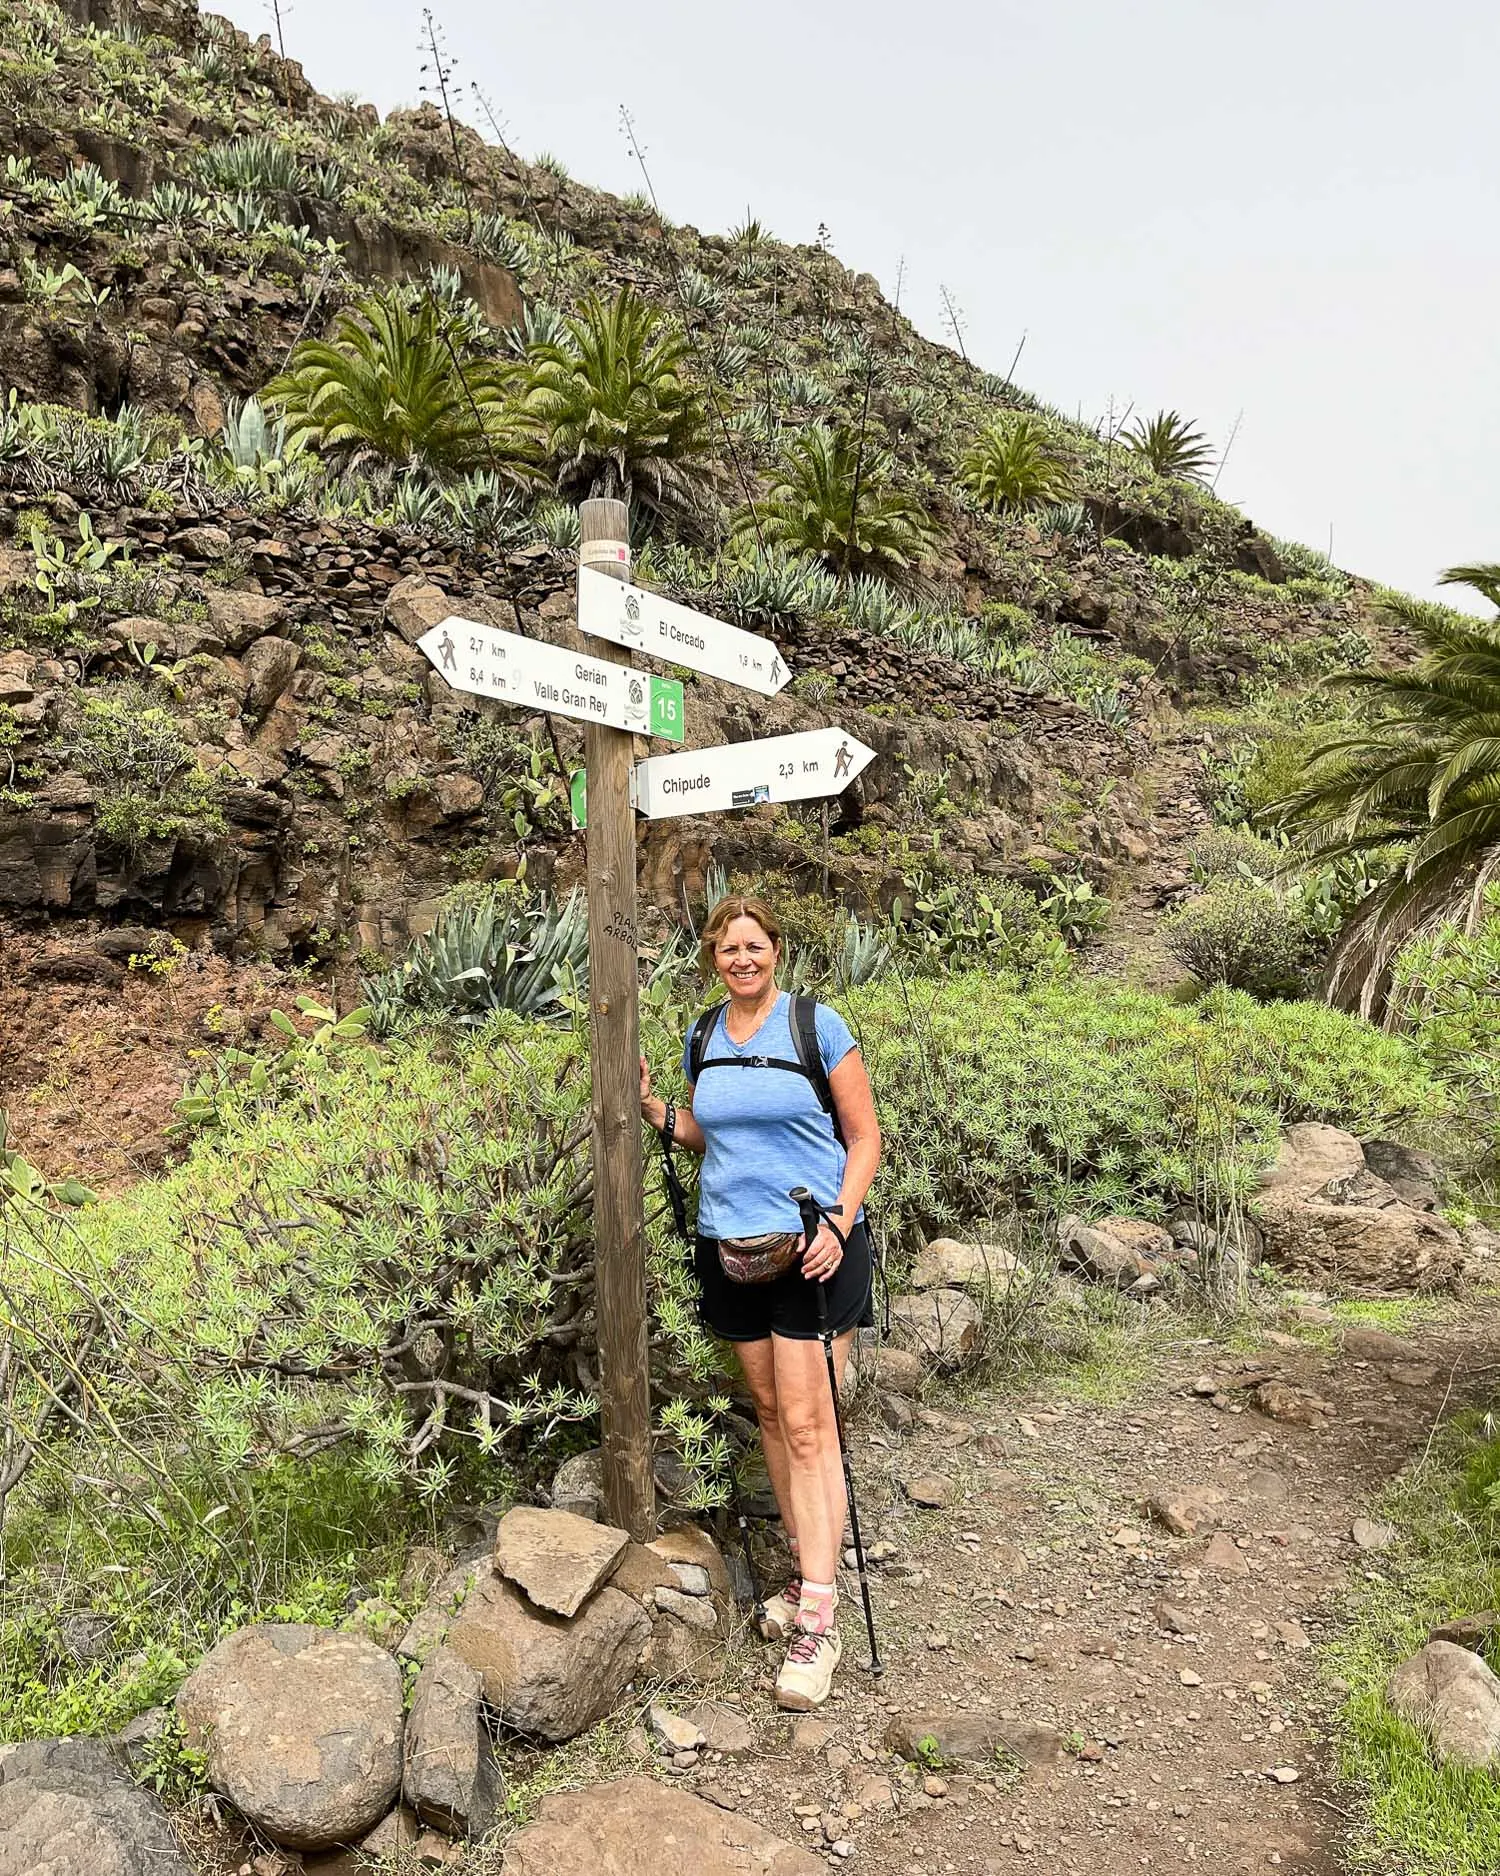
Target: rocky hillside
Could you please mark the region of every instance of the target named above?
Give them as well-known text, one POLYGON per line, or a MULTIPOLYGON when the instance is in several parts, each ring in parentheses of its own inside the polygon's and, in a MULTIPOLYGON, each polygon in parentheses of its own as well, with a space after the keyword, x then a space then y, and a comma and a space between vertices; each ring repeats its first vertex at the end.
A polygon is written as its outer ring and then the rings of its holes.
MULTIPOLYGON (((252 404, 301 338, 322 333, 373 284, 402 284, 444 309, 476 354, 502 361, 546 341, 587 299, 631 288, 687 329, 691 378, 709 416, 696 503, 643 515, 637 577, 777 636, 798 680, 769 705, 702 679, 688 682, 688 740, 702 744, 839 720, 881 755, 824 823, 783 812, 651 824, 641 835, 644 892, 669 917, 698 895, 709 860, 831 887, 852 904, 884 910, 914 885, 983 872, 1041 891, 1155 858, 1160 840, 1154 754, 1195 703, 1221 709, 1367 654, 1378 635, 1366 589, 1307 551, 1272 541, 1193 478, 1161 475, 1119 435, 1083 428, 929 340, 825 247, 782 245, 751 221, 731 235, 703 235, 515 156, 428 105, 392 114, 316 95, 295 63, 189 4, 0 0, 0 324, 0 940, 34 983, 85 983, 92 1026, 146 943, 285 968, 391 954, 457 881, 516 873, 565 886, 582 870, 556 771, 579 759, 580 735, 453 697, 412 644, 448 608, 561 639, 571 631, 569 515, 554 486, 472 474, 457 484, 292 456, 252 404), (923 508, 928 549, 918 579, 838 578, 815 562, 745 546, 744 517, 793 439, 814 422, 858 436, 864 475, 923 508), (1062 469, 1058 501, 999 511, 969 491, 958 470, 975 437, 1020 413, 1034 417, 1062 469)), ((56 1028, 58 1008, 22 995, 5 1012, 13 1062, 56 1028)))

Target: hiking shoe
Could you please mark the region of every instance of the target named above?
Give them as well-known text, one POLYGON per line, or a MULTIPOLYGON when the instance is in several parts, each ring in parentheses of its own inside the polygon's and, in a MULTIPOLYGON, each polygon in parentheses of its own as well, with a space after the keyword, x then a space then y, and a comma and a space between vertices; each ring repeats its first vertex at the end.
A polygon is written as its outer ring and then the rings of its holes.
POLYGON ((781 1709, 807 1713, 823 1704, 830 1694, 834 1675, 841 1659, 842 1645, 838 1630, 832 1629, 822 1633, 799 1632, 792 1641, 776 1682, 776 1705, 781 1709))
POLYGON ((784 1641, 796 1633, 801 1594, 801 1582, 799 1576, 792 1576, 783 1591, 767 1599, 757 1613, 759 1631, 763 1639, 774 1641, 784 1641))

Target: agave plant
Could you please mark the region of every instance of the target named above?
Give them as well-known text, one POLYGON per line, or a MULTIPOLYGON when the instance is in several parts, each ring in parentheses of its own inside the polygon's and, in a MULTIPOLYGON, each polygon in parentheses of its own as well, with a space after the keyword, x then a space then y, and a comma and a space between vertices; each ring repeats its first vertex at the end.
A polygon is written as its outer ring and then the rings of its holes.
POLYGON ((774 395, 780 403, 794 410, 813 410, 825 407, 831 402, 832 395, 829 389, 815 374, 798 371, 782 371, 772 381, 774 395))
POLYGON ((53 199, 69 212, 71 218, 82 227, 93 227, 118 214, 124 208, 124 199, 117 185, 104 177, 97 165, 90 163, 71 169, 60 178, 53 190, 53 199))
POLYGON ((525 407, 540 430, 561 494, 571 497, 602 496, 640 502, 649 510, 696 514, 706 477, 707 430, 703 401, 682 375, 687 338, 627 287, 610 303, 591 296, 557 339, 528 351, 525 407))
POLYGON ((444 492, 455 522, 461 534, 476 541, 490 543, 521 538, 526 529, 525 511, 517 491, 491 469, 481 469, 470 473, 444 492))
POLYGON ((1034 416, 1019 414, 999 419, 978 438, 963 460, 960 473, 962 483, 984 507, 1004 513, 1019 513, 1042 505, 1065 502, 1070 492, 1071 476, 1067 462, 1058 454, 1044 425, 1034 416))
POLYGON ((442 489, 421 475, 407 475, 398 480, 392 493, 391 512, 395 525, 417 533, 431 532, 444 512, 446 506, 442 489))
MULTIPOLYGON (((1330 736, 1312 751, 1307 785, 1266 810, 1266 818, 1293 831, 1297 855, 1319 861, 1396 853, 1399 867, 1359 902, 1334 948, 1325 981, 1333 998, 1369 1013, 1383 997, 1393 959, 1407 940, 1455 918, 1473 926, 1488 885, 1500 875, 1500 611, 1487 622, 1407 597, 1391 594, 1383 607, 1391 623, 1403 627, 1423 649, 1414 666, 1349 671, 1331 680, 1365 702, 1367 720, 1357 728, 1330 736)), ((1500 570, 1500 563, 1449 568, 1441 583, 1465 585, 1500 610, 1500 570)))
POLYGON ((566 551, 577 550, 580 537, 580 521, 577 507, 567 502, 555 499, 547 499, 537 504, 532 517, 532 524, 539 539, 549 546, 566 551))
POLYGON ((544 300, 534 300, 526 305, 521 326, 510 331, 506 337, 507 346, 514 355, 523 358, 534 352, 565 343, 568 329, 567 315, 544 300))
POLYGON ((224 424, 218 435, 218 441, 232 469, 258 470, 273 462, 282 460, 287 455, 287 425, 284 417, 272 424, 258 399, 252 396, 241 404, 231 400, 226 407, 224 424))
POLYGON ((209 147, 199 158, 199 175, 208 186, 224 191, 259 195, 300 193, 307 182, 295 150, 269 135, 247 135, 209 147))
POLYGON ((263 232, 269 218, 266 204, 252 193, 240 193, 226 200, 219 206, 218 217, 224 226, 236 233, 248 235, 263 232))
POLYGON ((146 213, 163 226, 180 230, 188 227, 201 225, 208 217, 210 206, 208 198, 196 191, 173 182, 168 181, 157 184, 142 204, 146 213))
POLYGON ((1125 441, 1131 452, 1143 460, 1158 475, 1200 482, 1204 481, 1214 462, 1213 452, 1203 432, 1175 410, 1162 410, 1150 419, 1138 418, 1125 433, 1125 441))
POLYGON ((690 267, 682 272, 678 281, 679 297, 685 310, 711 316, 722 307, 724 300, 722 288, 699 270, 690 267))
POLYGON ((816 561, 794 558, 778 553, 764 554, 757 552, 749 561, 731 566, 721 581, 724 604, 744 625, 773 624, 781 621, 820 616, 830 611, 837 599, 837 579, 816 561))
POLYGON ((285 372, 266 387, 265 396, 285 415, 290 435, 345 463, 371 456, 398 467, 417 467, 439 475, 487 464, 520 481, 529 474, 529 435, 509 398, 507 373, 489 361, 466 355, 447 330, 441 310, 428 298, 413 308, 400 291, 371 294, 339 316, 332 340, 305 340, 294 349, 285 372))
MULTIPOLYGON (((913 581, 936 544, 937 531, 918 497, 894 486, 892 457, 870 444, 862 447, 850 429, 815 423, 799 432, 773 471, 770 492, 758 509, 760 529, 767 540, 794 554, 810 554, 845 578, 869 573, 898 583, 913 581)), ((754 535, 754 518, 747 509, 735 521, 736 534, 743 539, 754 535)))
POLYGON ((1033 518, 1038 529, 1042 535, 1069 541, 1079 539, 1087 534, 1091 525, 1089 513, 1084 503, 1074 501, 1039 507, 1035 512, 1033 518))
POLYGON ((389 1033, 406 1010, 445 1017, 467 1026, 481 1026, 496 1010, 509 1009, 527 1018, 552 1021, 567 1018, 569 999, 588 994, 588 920, 583 897, 576 890, 561 907, 544 900, 533 905, 513 895, 463 900, 440 911, 430 933, 416 941, 404 963, 363 983, 363 999, 375 1012, 370 1028, 377 1035, 389 1033))
POLYGON ((843 595, 844 611, 853 627, 875 633, 889 633, 898 622, 909 615, 908 610, 899 597, 883 580, 862 574, 848 582, 843 595))
POLYGON ((305 192, 315 199, 332 204, 342 200, 347 184, 346 172, 342 164, 336 161, 312 167, 306 175, 305 192))
POLYGON ((500 213, 484 212, 475 215, 469 237, 470 245, 479 257, 515 272, 527 262, 531 252, 525 230, 500 213))

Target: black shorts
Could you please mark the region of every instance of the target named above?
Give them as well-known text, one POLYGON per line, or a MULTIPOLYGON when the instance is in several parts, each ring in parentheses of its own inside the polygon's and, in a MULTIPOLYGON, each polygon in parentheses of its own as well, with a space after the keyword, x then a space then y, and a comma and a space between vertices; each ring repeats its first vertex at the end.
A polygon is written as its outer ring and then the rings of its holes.
MULTIPOLYGON (((694 1262, 700 1292, 699 1315, 706 1328, 717 1337, 734 1342, 758 1341, 774 1335, 789 1339, 814 1340, 822 1333, 815 1284, 796 1266, 769 1282, 749 1284, 733 1282, 726 1276, 719 1261, 716 1239, 697 1237, 694 1262)), ((836 1336, 857 1327, 873 1327, 872 1264, 868 1235, 862 1221, 849 1232, 842 1263, 824 1286, 829 1328, 836 1336)))

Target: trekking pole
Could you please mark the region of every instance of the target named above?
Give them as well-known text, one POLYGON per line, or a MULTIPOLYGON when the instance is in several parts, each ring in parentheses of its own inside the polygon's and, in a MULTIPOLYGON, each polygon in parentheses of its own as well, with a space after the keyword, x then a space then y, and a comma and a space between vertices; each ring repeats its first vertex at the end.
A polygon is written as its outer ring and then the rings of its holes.
MULTIPOLYGON (((823 1344, 848 1505, 857 1572, 870 1647, 870 1673, 878 1679, 885 1670, 879 1656, 866 1561, 859 1523, 852 1470, 845 1434, 831 1330, 829 1326, 826 1286, 825 1280, 815 1284, 820 1338, 823 1344)), ((811 1246, 824 1218, 839 1233, 827 1209, 818 1205, 807 1188, 800 1187, 790 1190, 789 1196, 799 1209, 806 1245, 811 1246)))

